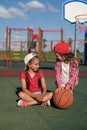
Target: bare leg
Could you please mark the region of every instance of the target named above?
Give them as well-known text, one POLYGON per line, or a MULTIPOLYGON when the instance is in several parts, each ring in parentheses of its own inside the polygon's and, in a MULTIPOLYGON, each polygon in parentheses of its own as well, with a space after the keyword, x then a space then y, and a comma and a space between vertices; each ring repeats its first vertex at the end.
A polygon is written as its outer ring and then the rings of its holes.
MULTIPOLYGON (((27 101, 29 105, 41 104, 39 102, 25 93, 23 92, 19 92, 18 96, 20 96, 18 97, 25 101, 27 101)), ((54 92, 47 92, 45 96, 43 98, 42 102, 45 102, 52 99, 53 93, 54 92)))
POLYGON ((36 102, 36 100, 25 93, 23 92, 19 92, 18 96, 20 96, 18 97, 25 101, 28 101, 29 105, 32 105, 39 104, 37 100, 36 102))
POLYGON ((42 102, 45 102, 52 99, 53 95, 53 92, 47 92, 47 93, 44 97, 42 102))

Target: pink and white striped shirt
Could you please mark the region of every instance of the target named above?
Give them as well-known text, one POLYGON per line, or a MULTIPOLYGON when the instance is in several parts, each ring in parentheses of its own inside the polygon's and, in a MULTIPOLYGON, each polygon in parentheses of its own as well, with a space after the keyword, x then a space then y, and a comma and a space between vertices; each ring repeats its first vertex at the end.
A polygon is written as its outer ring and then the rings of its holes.
MULTIPOLYGON (((79 76, 79 66, 78 68, 79 64, 79 63, 77 59, 75 58, 74 58, 70 61, 69 66, 69 78, 65 86, 65 87, 67 86, 71 86, 69 87, 72 88, 72 91, 77 84, 78 86, 79 76)), ((57 87, 61 87, 59 86, 63 87, 64 87, 64 86, 62 86, 62 62, 56 61, 55 67, 56 75, 56 83, 57 87)))

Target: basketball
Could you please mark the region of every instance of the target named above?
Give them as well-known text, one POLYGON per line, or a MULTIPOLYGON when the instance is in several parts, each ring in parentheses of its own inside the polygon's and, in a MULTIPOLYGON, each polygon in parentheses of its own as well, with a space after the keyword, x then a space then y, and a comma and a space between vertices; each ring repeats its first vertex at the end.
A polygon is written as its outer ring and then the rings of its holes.
POLYGON ((73 94, 72 95, 71 90, 63 88, 62 87, 59 91, 55 92, 54 93, 53 98, 53 102, 56 107, 62 109, 66 109, 70 107, 73 103, 74 99, 73 94))

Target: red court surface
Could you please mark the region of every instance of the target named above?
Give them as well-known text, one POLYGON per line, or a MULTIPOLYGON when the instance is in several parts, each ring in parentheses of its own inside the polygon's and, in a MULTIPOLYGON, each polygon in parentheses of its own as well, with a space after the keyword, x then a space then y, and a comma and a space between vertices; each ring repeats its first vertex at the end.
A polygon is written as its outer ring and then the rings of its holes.
MULTIPOLYGON (((21 74, 19 73, 23 70, 0 70, 0 77, 17 77, 21 74)), ((44 73, 46 77, 55 77, 55 71, 53 70, 43 70, 44 73)), ((81 77, 86 77, 87 75, 87 70, 80 70, 79 75, 81 77)))

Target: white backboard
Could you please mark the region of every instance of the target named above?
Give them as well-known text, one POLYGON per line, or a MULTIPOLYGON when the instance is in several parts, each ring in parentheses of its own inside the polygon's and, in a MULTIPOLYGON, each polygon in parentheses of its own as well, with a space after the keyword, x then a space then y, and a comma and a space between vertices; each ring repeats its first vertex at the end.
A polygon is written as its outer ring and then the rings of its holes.
MULTIPOLYGON (((87 3, 86 2, 73 0, 74 1, 70 1, 63 4, 63 18, 67 21, 71 23, 75 23, 76 21, 75 17, 78 15, 82 15, 87 14, 87 3)), ((84 21, 85 23, 87 20, 87 19, 84 21)))

